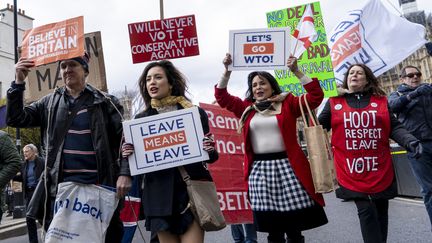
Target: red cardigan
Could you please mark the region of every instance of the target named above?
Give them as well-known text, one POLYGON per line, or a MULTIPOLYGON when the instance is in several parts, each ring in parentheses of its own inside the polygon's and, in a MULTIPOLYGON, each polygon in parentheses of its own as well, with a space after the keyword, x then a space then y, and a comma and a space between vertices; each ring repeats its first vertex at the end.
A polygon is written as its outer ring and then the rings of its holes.
MULTIPOLYGON (((283 102, 281 114, 276 115, 277 120, 284 142, 287 155, 294 172, 309 195, 318 203, 324 207, 324 200, 321 194, 315 192, 310 169, 309 163, 304 153, 301 149, 297 141, 296 118, 301 115, 299 104, 299 98, 289 93, 283 102)), ((239 119, 244 111, 251 103, 250 101, 242 100, 238 97, 229 94, 226 88, 220 89, 215 86, 215 98, 220 106, 227 109, 235 114, 239 119)), ((245 143, 245 147, 244 178, 247 184, 249 174, 250 174, 253 162, 253 151, 249 134, 250 122, 257 111, 252 111, 246 119, 243 129, 243 135, 245 143)), ((306 96, 311 109, 318 107, 323 99, 324 94, 317 79, 313 79, 313 81, 303 86, 307 92, 306 96)))

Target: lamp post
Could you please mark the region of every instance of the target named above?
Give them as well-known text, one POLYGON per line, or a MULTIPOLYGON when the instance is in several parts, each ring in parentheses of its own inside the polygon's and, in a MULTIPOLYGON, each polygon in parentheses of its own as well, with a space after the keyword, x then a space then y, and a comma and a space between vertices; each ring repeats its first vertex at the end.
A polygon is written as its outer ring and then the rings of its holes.
MULTIPOLYGON (((14 45, 15 63, 19 62, 18 61, 18 25, 17 0, 14 0, 14 7, 13 11, 14 17, 14 45)), ((16 146, 18 150, 18 151, 21 155, 21 148, 20 129, 18 128, 16 128, 16 146)))

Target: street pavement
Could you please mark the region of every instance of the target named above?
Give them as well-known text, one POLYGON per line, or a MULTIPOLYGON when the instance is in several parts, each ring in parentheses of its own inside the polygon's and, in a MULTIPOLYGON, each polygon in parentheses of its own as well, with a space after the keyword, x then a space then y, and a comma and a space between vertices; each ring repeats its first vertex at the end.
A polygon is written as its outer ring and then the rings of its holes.
MULTIPOLYGON (((388 243, 432 243, 432 238, 431 227, 424 205, 420 199, 410 199, 398 198, 390 201, 389 212, 389 226, 388 243)), ((329 223, 321 227, 304 232, 306 242, 319 243, 361 243, 362 241, 358 219, 355 206, 353 202, 343 202, 339 199, 335 198, 334 193, 325 194, 326 204, 325 210, 329 219, 329 223)), ((231 236, 229 226, 223 230, 216 232, 210 232, 206 233, 205 240, 206 243, 226 243, 233 242, 231 236)), ((15 243, 23 243, 28 242, 26 235, 7 239, 0 242, 15 243)), ((137 229, 133 243, 140 243, 144 242, 137 229)), ((145 231, 144 225, 141 221, 140 224, 146 242, 149 242, 149 233, 145 231)), ((263 243, 267 242, 265 233, 258 233, 258 242, 263 243)))

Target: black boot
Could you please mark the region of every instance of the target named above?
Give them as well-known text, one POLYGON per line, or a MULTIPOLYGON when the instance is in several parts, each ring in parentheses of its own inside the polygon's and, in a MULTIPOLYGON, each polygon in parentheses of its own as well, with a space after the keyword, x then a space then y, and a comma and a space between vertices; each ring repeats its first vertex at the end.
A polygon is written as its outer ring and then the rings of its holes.
POLYGON ((301 237, 296 239, 287 238, 287 241, 285 242, 290 243, 304 243, 305 241, 304 235, 303 237, 301 234, 301 237))
POLYGON ((284 235, 286 235, 282 232, 269 232, 269 234, 267 238, 268 242, 269 243, 285 243, 285 240, 284 235))

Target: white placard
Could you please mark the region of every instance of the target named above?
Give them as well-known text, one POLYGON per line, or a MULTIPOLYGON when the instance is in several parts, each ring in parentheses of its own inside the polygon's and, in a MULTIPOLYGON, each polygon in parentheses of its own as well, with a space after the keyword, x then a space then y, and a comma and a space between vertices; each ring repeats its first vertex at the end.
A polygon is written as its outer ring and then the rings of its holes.
POLYGON ((291 41, 290 28, 285 28, 258 29, 240 30, 231 30, 229 39, 230 41, 230 52, 232 56, 233 63, 229 66, 229 70, 262 70, 287 69, 286 62, 289 56, 290 50, 289 46, 291 41))
POLYGON ((136 175, 179 166, 196 162, 208 160, 208 153, 203 150, 203 140, 204 136, 199 112, 197 107, 175 111, 156 115, 127 121, 123 122, 125 141, 134 145, 134 153, 128 157, 131 175, 136 175))

